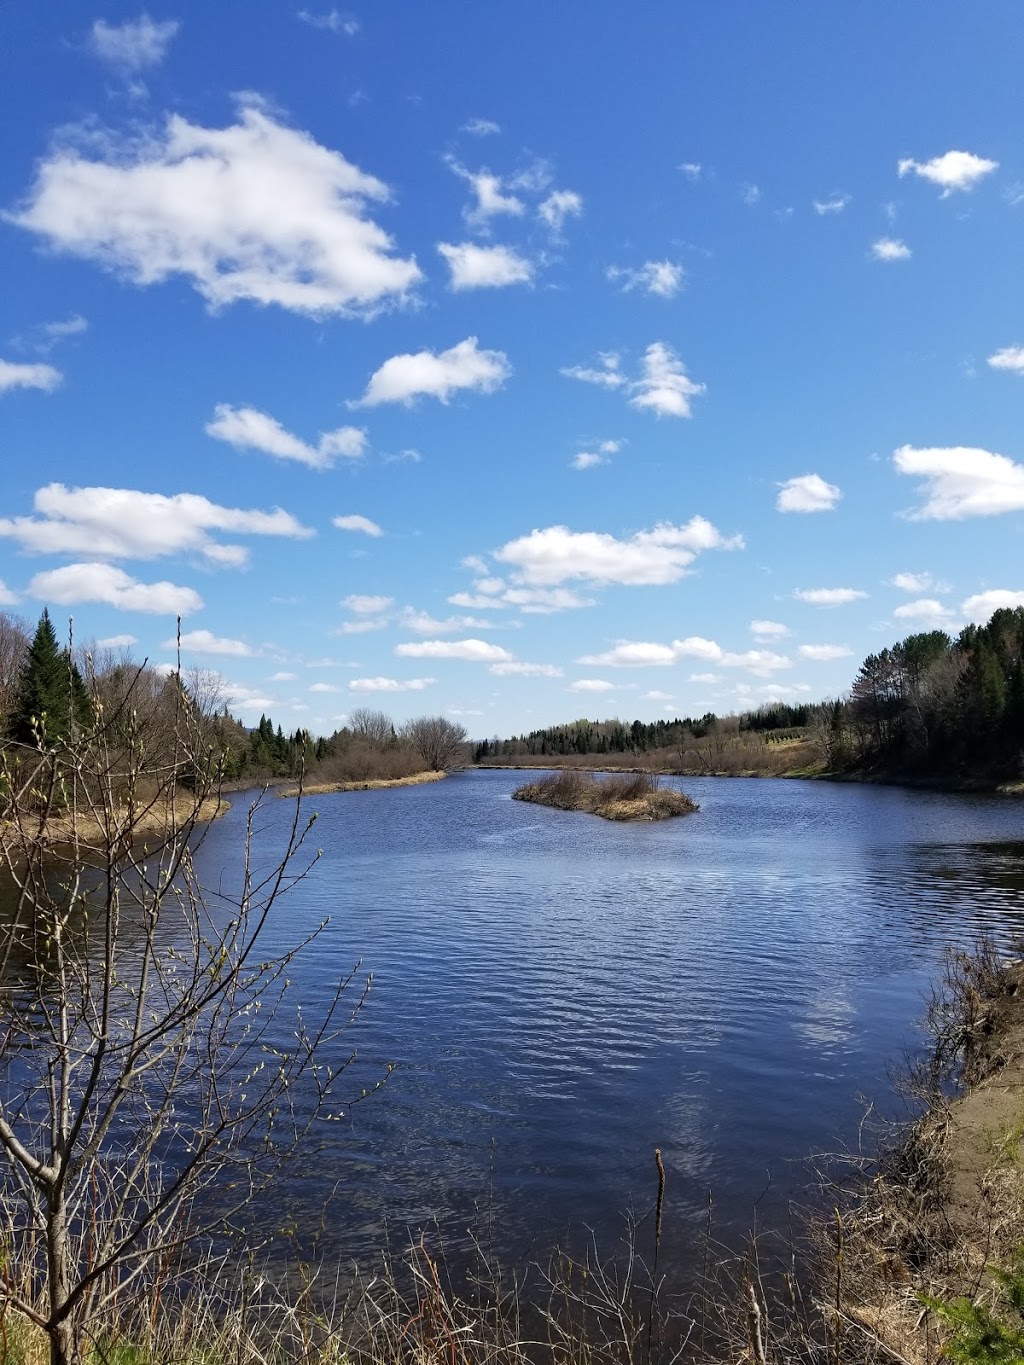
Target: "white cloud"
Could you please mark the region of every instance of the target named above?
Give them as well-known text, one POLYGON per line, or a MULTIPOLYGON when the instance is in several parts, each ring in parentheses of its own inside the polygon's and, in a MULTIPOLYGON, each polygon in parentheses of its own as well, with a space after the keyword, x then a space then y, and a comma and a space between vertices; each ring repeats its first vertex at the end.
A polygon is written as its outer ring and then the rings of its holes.
POLYGON ((292 672, 284 671, 280 671, 273 674, 269 677, 268 681, 273 683, 280 682, 293 681, 297 680, 298 675, 292 672))
POLYGON ((235 408, 227 404, 216 404, 213 418, 205 427, 206 433, 214 438, 227 442, 237 449, 254 449, 278 458, 297 461, 321 472, 332 467, 336 456, 359 459, 365 452, 367 440, 365 429, 348 426, 320 435, 317 445, 313 446, 290 433, 274 417, 250 407, 235 408))
POLYGON ((94 602, 106 604, 121 610, 184 616, 202 608, 202 599, 194 590, 165 581, 149 584, 140 583, 122 570, 106 563, 76 563, 34 575, 27 590, 34 598, 63 605, 94 602))
POLYGON ((359 21, 352 15, 334 9, 318 14, 304 9, 297 12, 296 18, 314 28, 331 32, 339 36, 354 37, 360 30, 359 21))
POLYGON ((491 664, 488 671, 492 674, 498 676, 512 676, 558 678, 563 676, 563 668, 554 665, 514 661, 491 664))
POLYGON ((52 392, 62 381, 61 372, 49 364, 10 362, 0 359, 0 394, 18 388, 38 389, 47 392, 52 392))
POLYGON ((99 648, 115 649, 120 648, 128 648, 138 643, 137 637, 128 633, 123 633, 101 638, 96 643, 99 648))
POLYGON ((374 538, 384 536, 383 530, 379 525, 368 518, 358 514, 332 517, 332 523, 337 529, 362 533, 374 538))
POLYGON ((877 239, 872 245, 871 252, 873 259, 883 262, 895 262, 911 259, 912 251, 903 240, 887 237, 877 239))
POLYGON ((607 279, 614 282, 622 282, 622 292, 638 291, 665 298, 674 298, 684 286, 685 270, 681 265, 665 260, 661 261, 648 261, 638 268, 610 266, 606 272, 607 279))
POLYGON ((449 157, 445 161, 454 173, 469 184, 474 196, 474 202, 463 210, 463 217, 469 226, 488 231, 491 218, 504 215, 518 217, 525 213, 525 204, 516 195, 504 193, 502 179, 485 168, 477 172, 470 171, 453 158, 449 157))
POLYGON ((819 216, 834 215, 842 212, 848 205, 851 200, 851 195, 844 193, 836 193, 824 201, 814 200, 813 205, 814 212, 819 216))
POLYGON ((42 162, 26 203, 6 219, 45 238, 53 248, 97 263, 144 287, 184 275, 213 309, 246 299, 310 315, 334 314, 371 316, 387 304, 404 301, 422 275, 414 259, 396 258, 391 237, 365 213, 368 202, 385 203, 390 198, 388 187, 303 132, 283 126, 252 103, 242 108, 239 123, 224 129, 203 128, 177 115, 169 116, 163 131, 120 143, 108 138, 105 159, 92 160, 71 143, 56 146, 42 162))
POLYGON ((853 651, 845 645, 821 644, 807 644, 799 646, 798 651, 802 657, 815 662, 829 662, 841 659, 852 657, 853 651))
POLYGON ((1024 467, 1003 455, 978 448, 918 448, 903 446, 894 451, 893 462, 897 472, 920 478, 924 482, 925 502, 910 515, 912 520, 954 520, 1024 510, 1024 467))
POLYGON ((388 618, 363 617, 355 620, 345 621, 341 625, 331 632, 331 634, 346 636, 372 633, 386 628, 389 624, 388 618))
POLYGON ((308 692, 315 694, 333 694, 341 690, 336 684, 321 682, 310 685, 308 692))
POLYGON ((571 467, 578 471, 584 470, 608 463, 608 458, 598 452, 581 451, 574 456, 571 462, 571 467))
POLYGON ((947 605, 936 599, 924 598, 900 605, 892 612, 896 620, 909 620, 938 627, 946 625, 954 619, 954 615, 947 605))
POLYGON ((101 18, 95 21, 90 32, 90 47, 94 55, 110 65, 128 72, 136 72, 161 64, 180 27, 177 20, 154 21, 144 12, 138 19, 126 21, 122 24, 111 24, 101 18))
POLYGON ((353 594, 342 599, 342 604, 357 615, 376 615, 389 609, 394 604, 394 599, 390 596, 353 594))
POLYGON ((190 552, 201 554, 211 565, 236 567, 245 562, 249 551, 243 546, 225 544, 211 538, 210 531, 303 539, 315 534, 282 509, 269 512, 222 507, 199 495, 184 493, 171 496, 102 487, 72 488, 56 482, 37 490, 33 501, 37 517, 0 518, 0 536, 15 539, 26 552, 84 554, 111 559, 125 558, 152 559, 165 555, 190 552))
POLYGON ((48 323, 39 324, 30 328, 15 340, 15 344, 33 350, 37 353, 47 355, 57 346, 68 339, 82 335, 88 330, 88 320, 80 314, 73 314, 66 319, 48 323))
POLYGON ((658 690, 652 690, 642 694, 641 699, 645 700, 662 701, 672 701, 671 695, 658 690))
POLYGON ((890 581, 891 585, 902 591, 913 593, 925 592, 936 584, 930 573, 904 573, 896 573, 890 581))
POLYGON ((358 693, 394 693, 410 691, 421 691, 431 686, 437 681, 433 678, 416 678, 401 680, 388 677, 354 678, 348 685, 350 691, 358 693))
POLYGON ((898 173, 901 178, 907 174, 912 173, 941 187, 943 199, 955 191, 970 191, 983 178, 998 168, 998 162, 968 152, 953 150, 923 163, 910 158, 901 159, 898 164, 898 173))
POLYGON ((606 693, 615 689, 615 684, 604 680, 596 679, 581 679, 570 684, 567 690, 574 693, 586 693, 595 694, 606 693))
POLYGON ((394 652, 398 657, 407 657, 458 660, 472 662, 508 662, 512 660, 512 654, 502 647, 472 638, 458 641, 437 640, 418 642, 408 642, 397 645, 394 652))
POLYGON ((479 349, 477 337, 473 336, 440 353, 427 350, 393 356, 372 374, 363 398, 349 403, 352 408, 373 406, 394 402, 408 405, 421 395, 434 397, 446 405, 453 393, 462 390, 490 393, 501 387, 513 372, 504 352, 479 349))
POLYGON ((482 246, 472 243, 451 244, 440 243, 437 249, 447 262, 451 272, 450 287, 454 292, 479 288, 496 288, 522 283, 531 283, 535 274, 532 263, 512 249, 504 246, 482 246))
POLYGON ((556 238, 560 235, 565 222, 569 217, 581 217, 583 209, 583 201, 581 196, 574 191, 554 190, 538 205, 537 214, 556 238))
POLYGON ((688 681, 704 684, 716 684, 721 680, 720 675, 710 672, 702 672, 688 675, 688 681))
POLYGON ((688 637, 681 640, 674 640, 668 643, 622 641, 609 651, 595 655, 584 656, 577 662, 616 667, 672 666, 682 658, 696 658, 716 663, 722 666, 744 669, 758 676, 767 676, 775 671, 791 667, 791 660, 785 656, 766 650, 751 650, 740 653, 726 651, 717 642, 700 637, 688 637))
POLYGON ((619 370, 620 358, 616 353, 600 353, 599 358, 601 363, 600 368, 580 366, 562 367, 559 372, 564 376, 609 389, 618 389, 627 383, 626 376, 619 370))
POLYGON ((459 130, 470 135, 480 137, 495 135, 501 132, 501 126, 494 121, 482 118, 471 118, 459 130))
POLYGON ((471 629, 493 629, 493 623, 481 618, 469 616, 454 616, 442 620, 432 617, 429 613, 405 607, 401 615, 400 623, 402 627, 423 635, 433 635, 454 634, 471 629))
POLYGON ((748 182, 740 186, 740 192, 743 203, 749 206, 754 206, 761 200, 761 189, 755 184, 748 182))
POLYGON ((777 511, 789 513, 808 513, 832 510, 843 496, 842 491, 836 486, 828 483, 815 473, 794 477, 778 485, 780 490, 776 502, 777 511))
POLYGON ((563 588, 526 587, 510 586, 501 579, 490 578, 476 581, 476 593, 455 593, 447 599, 451 605, 472 610, 496 610, 515 607, 525 614, 541 615, 588 607, 595 604, 593 599, 583 598, 573 591, 563 588))
POLYGON ((702 550, 742 548, 742 537, 725 537, 704 517, 694 516, 685 526, 660 523, 651 530, 638 532, 625 540, 600 532, 573 532, 563 525, 539 529, 506 544, 493 553, 496 560, 515 566, 520 582, 533 587, 551 587, 576 579, 596 584, 659 585, 676 582, 702 550))
POLYGON ((17 595, 10 589, 6 585, 2 579, 0 579, 0 606, 8 606, 15 605, 19 600, 17 595))
POLYGON ((1024 590, 993 589, 968 597, 962 604, 962 610, 972 622, 985 624, 995 611, 1002 609, 1013 609, 1024 606, 1024 590))
POLYGON ((789 628, 781 623, 765 619, 758 619, 750 622, 750 631, 757 639, 779 639, 787 637, 790 633, 789 628))
POLYGON ((793 594, 794 598, 811 605, 828 608, 842 606, 867 597, 866 592, 849 588, 822 588, 806 590, 795 590, 793 594))
POLYGON ((696 162, 685 162, 678 165, 677 169, 683 173, 692 183, 695 183, 701 178, 703 171, 702 163, 696 162))
MULTIPOLYGON (((218 636, 205 629, 198 629, 182 634, 180 642, 182 649, 195 653, 211 655, 226 655, 242 657, 249 657, 253 655, 253 649, 241 640, 218 636)), ((175 648, 177 640, 173 637, 163 642, 162 648, 175 648)))
POLYGON ((654 342, 645 352, 642 377, 630 385, 633 396, 628 402, 637 409, 653 411, 657 416, 691 417, 690 399, 705 392, 706 385, 691 380, 686 373, 685 367, 671 349, 662 342, 654 342))
POLYGON ((1011 346, 1000 349, 988 358, 987 364, 993 368, 1019 374, 1024 375, 1024 346, 1011 346))

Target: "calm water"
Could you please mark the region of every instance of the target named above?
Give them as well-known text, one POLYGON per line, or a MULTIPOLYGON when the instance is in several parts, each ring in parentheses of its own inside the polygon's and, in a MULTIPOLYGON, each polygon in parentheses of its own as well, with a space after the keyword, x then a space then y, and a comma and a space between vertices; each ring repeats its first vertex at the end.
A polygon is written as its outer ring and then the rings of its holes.
MULTIPOLYGON (((363 1260, 436 1218, 455 1249, 493 1213, 494 1243, 506 1258, 545 1253, 570 1230, 591 1227, 610 1247, 626 1209, 648 1210, 655 1194, 653 1148, 661 1146, 668 1170, 668 1228, 673 1256, 684 1262, 713 1191, 718 1232, 734 1235, 757 1217, 775 1217, 807 1185, 807 1154, 856 1141, 865 1094, 892 1106, 886 1067, 917 1042, 924 997, 948 943, 968 943, 983 926, 1002 936, 1024 928, 1024 806, 1008 800, 792 781, 687 779, 681 784, 703 807, 690 819, 628 827, 510 801, 521 774, 480 771, 422 787, 311 798, 322 861, 276 909, 271 935, 286 945, 330 915, 330 926, 292 975, 307 1016, 358 960, 375 977, 369 1003, 341 1048, 359 1047, 348 1093, 373 1084, 391 1061, 397 1068, 384 1088, 324 1133, 324 1144, 257 1214, 265 1233, 294 1215, 301 1231, 323 1226, 321 1252, 363 1260)), ((250 796, 237 794, 230 815, 213 826, 200 856, 206 877, 231 884, 250 796)), ((269 798, 259 816, 260 850, 270 857, 293 813, 292 803, 269 798)))

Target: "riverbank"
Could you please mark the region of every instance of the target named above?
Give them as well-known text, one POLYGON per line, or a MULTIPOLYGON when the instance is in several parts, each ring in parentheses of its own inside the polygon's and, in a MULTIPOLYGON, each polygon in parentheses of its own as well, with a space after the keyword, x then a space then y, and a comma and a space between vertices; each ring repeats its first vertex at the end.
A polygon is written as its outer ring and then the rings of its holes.
POLYGON ((651 822, 681 816, 695 812, 699 807, 682 793, 658 786, 656 780, 648 773, 609 777, 599 780, 576 771, 566 770, 541 782, 525 784, 512 793, 513 799, 569 811, 581 811, 597 815, 609 820, 627 822, 651 822))
POLYGON ((222 817, 231 806, 220 794, 198 799, 184 792, 176 798, 166 798, 148 805, 140 802, 137 810, 130 815, 127 808, 101 813, 102 819, 88 809, 43 818, 29 811, 22 817, 20 829, 10 822, 0 825, 0 860, 18 862, 18 848, 28 840, 58 849, 78 844, 84 847, 103 844, 111 839, 111 829, 116 829, 118 837, 139 845, 152 837, 161 843, 186 826, 204 825, 222 817))
POLYGON ((301 786, 294 785, 278 790, 277 795, 283 798, 294 798, 300 795, 304 797, 345 792, 373 790, 419 785, 443 780, 448 775, 445 771, 430 770, 402 777, 387 779, 369 779, 362 781, 348 781, 310 784, 301 786))
POLYGON ((926 1365, 943 1359, 1024 1360, 1021 1306, 1024 1293, 1024 961, 1000 962, 991 948, 983 945, 975 954, 952 954, 943 988, 934 996, 929 1015, 934 1047, 911 1080, 913 1091, 925 1101, 923 1114, 896 1144, 883 1149, 872 1177, 858 1185, 850 1210, 826 1234, 823 1277, 836 1278, 835 1329, 841 1336, 844 1325, 865 1344, 875 1343, 875 1357, 926 1365))

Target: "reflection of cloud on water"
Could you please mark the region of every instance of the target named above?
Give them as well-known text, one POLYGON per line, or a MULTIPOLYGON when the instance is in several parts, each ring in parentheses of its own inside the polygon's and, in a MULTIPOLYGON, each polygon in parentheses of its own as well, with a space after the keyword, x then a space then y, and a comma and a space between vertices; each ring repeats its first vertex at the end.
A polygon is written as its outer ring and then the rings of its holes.
POLYGON ((849 1042, 851 1038, 856 1011, 845 987, 832 987, 821 989, 810 996, 804 1017, 794 1020, 793 1026, 798 1035, 813 1046, 831 1050, 849 1042))

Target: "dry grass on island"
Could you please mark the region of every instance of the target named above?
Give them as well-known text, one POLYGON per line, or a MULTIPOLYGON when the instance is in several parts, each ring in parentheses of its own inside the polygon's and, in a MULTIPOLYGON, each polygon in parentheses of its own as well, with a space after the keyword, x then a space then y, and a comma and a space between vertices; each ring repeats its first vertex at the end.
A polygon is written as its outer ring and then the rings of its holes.
POLYGON ((560 809, 593 813, 606 819, 618 821, 655 821, 686 815, 697 811, 700 807, 683 793, 660 786, 657 776, 645 772, 599 778, 575 769, 565 769, 540 782, 526 784, 513 792, 513 798, 560 809))

